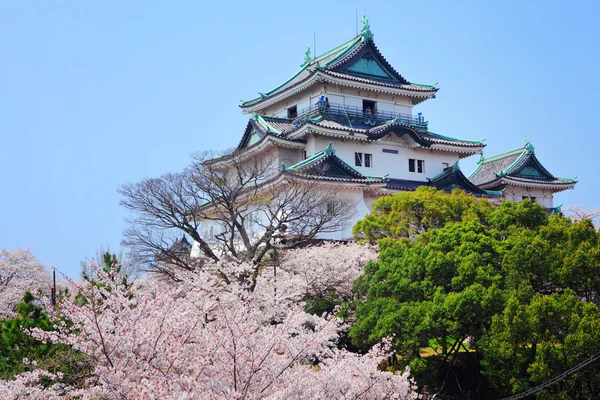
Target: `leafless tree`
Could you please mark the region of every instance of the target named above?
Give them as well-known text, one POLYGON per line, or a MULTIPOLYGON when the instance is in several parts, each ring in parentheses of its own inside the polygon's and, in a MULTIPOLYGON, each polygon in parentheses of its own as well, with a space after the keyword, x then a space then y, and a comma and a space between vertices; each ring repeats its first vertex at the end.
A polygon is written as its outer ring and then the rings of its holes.
POLYGON ((147 270, 172 275, 173 266, 189 270, 197 269, 202 261, 191 259, 173 246, 183 232, 198 243, 203 259, 217 261, 223 258, 230 258, 258 265, 274 246, 283 249, 301 245, 315 238, 318 233, 338 231, 344 227, 354 210, 354 204, 331 189, 308 177, 280 171, 274 157, 248 157, 235 153, 215 159, 208 153, 196 155, 188 168, 180 173, 163 175, 158 178, 148 178, 134 184, 124 184, 119 191, 123 197, 121 204, 134 213, 134 218, 129 221, 131 225, 125 232, 124 244, 132 248, 132 259, 147 270), (202 224, 210 221, 219 225, 221 230, 211 237, 205 237, 201 232, 202 224))

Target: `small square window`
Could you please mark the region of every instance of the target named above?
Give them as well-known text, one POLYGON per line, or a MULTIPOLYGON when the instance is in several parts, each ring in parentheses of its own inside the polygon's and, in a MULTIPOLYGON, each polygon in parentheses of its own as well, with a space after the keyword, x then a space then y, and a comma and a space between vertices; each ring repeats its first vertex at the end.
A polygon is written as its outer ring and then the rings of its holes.
POLYGON ((297 117, 298 116, 297 111, 297 106, 292 106, 287 109, 287 116, 289 119, 293 119, 297 117))
POLYGON ((377 112, 377 107, 376 109, 377 103, 376 101, 364 100, 362 101, 363 105, 363 113, 367 113, 374 114, 377 112))
POLYGON ((449 168, 449 163, 444 162, 442 163, 443 169, 449 168))

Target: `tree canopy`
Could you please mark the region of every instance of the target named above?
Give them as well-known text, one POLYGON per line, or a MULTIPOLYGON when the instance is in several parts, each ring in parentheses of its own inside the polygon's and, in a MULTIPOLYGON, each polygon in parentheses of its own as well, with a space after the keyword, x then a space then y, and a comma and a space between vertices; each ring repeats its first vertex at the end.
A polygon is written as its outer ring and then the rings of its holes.
MULTIPOLYGON (((482 371, 471 385, 476 392, 486 381, 493 386, 496 395, 516 393, 547 380, 600 351, 599 276, 596 271, 600 268, 598 234, 589 220, 575 222, 560 216, 548 216, 544 208, 528 200, 517 203, 505 202, 495 208, 485 199, 480 200, 458 191, 449 194, 429 188, 422 188, 412 193, 405 193, 376 200, 372 213, 355 225, 355 234, 364 240, 379 241, 380 259, 369 264, 354 286, 359 298, 355 303, 356 321, 349 334, 355 345, 366 347, 384 337, 394 336, 393 346, 404 362, 410 364, 414 371, 424 370, 426 364, 419 350, 430 347, 440 352, 441 361, 452 364, 459 351, 475 359, 482 371)), ((569 384, 552 388, 557 393, 598 395, 598 376, 588 373, 573 377, 569 384)))

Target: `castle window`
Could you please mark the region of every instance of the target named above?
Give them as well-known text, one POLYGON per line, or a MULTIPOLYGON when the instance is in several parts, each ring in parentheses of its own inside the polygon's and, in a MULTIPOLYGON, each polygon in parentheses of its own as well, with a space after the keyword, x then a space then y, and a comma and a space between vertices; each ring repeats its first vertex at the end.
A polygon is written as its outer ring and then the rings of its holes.
POLYGON ((376 101, 364 100, 362 101, 363 105, 363 113, 367 113, 374 114, 377 112, 377 108, 376 107, 377 103, 376 101))
POLYGON ((409 159, 409 172, 425 173, 424 172, 424 160, 409 159))
POLYGON ((355 152, 355 166, 371 168, 372 166, 372 154, 355 152))
POLYGON ((442 165, 443 169, 449 168, 449 163, 443 162, 442 161, 442 165))
POLYGON ((297 113, 297 105, 290 107, 287 110, 287 117, 290 119, 296 118, 298 114, 297 113))
POLYGON ((303 150, 302 153, 302 159, 305 160, 307 159, 307 154, 306 150, 303 150))
POLYGON ((399 153, 397 149, 388 149, 384 148, 382 149, 383 153, 396 154, 398 154, 399 153))

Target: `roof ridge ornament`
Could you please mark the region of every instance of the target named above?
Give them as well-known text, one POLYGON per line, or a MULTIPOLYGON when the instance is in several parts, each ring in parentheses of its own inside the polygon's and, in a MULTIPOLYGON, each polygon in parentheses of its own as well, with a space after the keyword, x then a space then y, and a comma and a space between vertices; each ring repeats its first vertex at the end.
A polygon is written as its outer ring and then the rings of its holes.
POLYGON ((525 148, 528 154, 529 153, 533 153, 534 151, 534 147, 531 143, 529 138, 527 137, 525 137, 525 141, 526 143, 525 148))
POLYGON ((331 155, 329 154, 335 155, 335 150, 332 145, 332 142, 330 142, 328 146, 324 149, 324 154, 327 155, 331 155))
POLYGON ((307 66, 312 61, 311 52, 311 48, 309 44, 308 46, 307 44, 306 49, 304 56, 304 61, 301 65, 301 67, 307 66))
POLYGON ((361 32, 362 38, 362 42, 365 42, 374 37, 373 33, 371 32, 369 23, 365 15, 364 14, 361 20, 363 26, 361 32))

